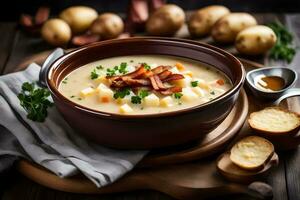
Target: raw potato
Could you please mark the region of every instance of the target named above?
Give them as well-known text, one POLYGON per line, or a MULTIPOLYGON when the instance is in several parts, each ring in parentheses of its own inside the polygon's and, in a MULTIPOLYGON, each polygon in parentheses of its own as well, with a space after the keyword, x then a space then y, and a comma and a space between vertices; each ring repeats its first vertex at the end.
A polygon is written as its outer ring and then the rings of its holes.
POLYGON ((71 28, 72 32, 76 34, 81 33, 85 31, 91 26, 92 22, 96 19, 98 15, 97 11, 92 8, 83 6, 74 6, 64 10, 60 13, 59 17, 68 23, 71 28))
POLYGON ((124 28, 124 24, 121 18, 117 15, 113 13, 103 13, 105 14, 101 14, 93 23, 90 29, 93 34, 96 34, 100 35, 101 38, 106 39, 112 39, 117 37, 123 32, 124 28))
POLYGON ((238 51, 239 52, 243 54, 250 55, 256 55, 263 54, 265 53, 275 45, 276 41, 276 35, 272 29, 266 26, 260 25, 256 26, 249 27, 245 29, 238 34, 235 42, 235 46, 238 51))
POLYGON ((245 138, 244 138, 238 142, 231 148, 230 155, 230 159, 233 163, 242 168, 248 170, 259 170, 261 169, 267 164, 274 153, 274 148, 273 144, 269 141, 261 137, 255 136, 249 136, 245 138))
POLYGON ((166 4, 168 5, 164 5, 158 9, 151 15, 146 24, 146 29, 147 33, 151 35, 164 36, 169 36, 173 35, 181 28, 185 21, 185 14, 183 10, 179 7, 177 5, 171 4, 166 4))
POLYGON ((234 42, 238 33, 244 29, 251 26, 257 25, 257 22, 255 18, 251 15, 247 13, 232 13, 223 17, 217 21, 214 25, 212 29, 212 35, 213 39, 217 42, 224 43, 229 43, 234 42))
POLYGON ((71 30, 68 24, 64 21, 60 19, 50 19, 44 24, 41 30, 41 34, 44 40, 45 40, 50 44, 56 46, 62 46, 66 44, 70 41, 71 37, 71 30))
POLYGON ((223 6, 217 5, 211 5, 213 6, 208 6, 204 8, 198 10, 192 14, 188 22, 188 28, 191 35, 195 37, 199 37, 204 36, 210 34, 211 31, 213 26, 217 20, 226 15, 230 13, 229 9, 223 6))

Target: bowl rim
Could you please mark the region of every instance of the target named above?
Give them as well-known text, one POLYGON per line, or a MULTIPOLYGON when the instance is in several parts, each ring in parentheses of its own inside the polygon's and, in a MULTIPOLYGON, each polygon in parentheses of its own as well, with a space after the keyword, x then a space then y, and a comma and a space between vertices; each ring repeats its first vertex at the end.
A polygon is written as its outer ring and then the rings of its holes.
POLYGON ((234 56, 228 52, 224 50, 214 46, 204 43, 196 41, 185 39, 172 38, 156 37, 131 37, 133 38, 118 39, 114 39, 103 41, 98 42, 83 46, 71 51, 59 58, 51 64, 47 71, 47 81, 46 79, 47 86, 53 96, 62 101, 66 104, 88 114, 95 115, 101 117, 117 119, 128 119, 151 118, 155 118, 168 117, 186 114, 197 110, 201 110, 215 103, 220 101, 231 97, 235 92, 241 88, 244 82, 246 75, 245 70, 242 63, 234 56), (112 113, 96 110, 76 103, 70 100, 60 93, 58 89, 54 84, 54 83, 51 79, 53 69, 57 69, 63 64, 64 60, 69 58, 87 49, 101 45, 108 45, 114 43, 136 41, 143 41, 162 42, 170 42, 170 44, 178 44, 182 43, 195 46, 200 46, 219 53, 223 55, 233 62, 241 68, 241 78, 226 92, 218 97, 203 104, 199 104, 194 106, 183 109, 168 112, 148 114, 135 114, 125 115, 116 113, 112 113))

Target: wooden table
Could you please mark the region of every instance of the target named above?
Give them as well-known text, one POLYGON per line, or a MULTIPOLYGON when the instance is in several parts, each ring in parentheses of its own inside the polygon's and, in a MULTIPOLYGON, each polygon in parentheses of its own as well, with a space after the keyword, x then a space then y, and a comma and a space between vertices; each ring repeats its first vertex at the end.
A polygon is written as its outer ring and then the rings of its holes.
MULTIPOLYGON (((166 200, 172 198, 160 193, 153 191, 138 191, 119 194, 104 195, 100 196, 94 195, 89 195, 71 194, 53 190, 41 186, 27 179, 14 170, 10 171, 0 177, 0 198, 3 200, 19 200, 17 199, 29 200, 48 199, 67 200, 87 199, 85 200, 102 199, 116 199, 131 200, 161 199, 166 200)), ((40 52, 51 49, 51 47, 44 43, 40 38, 31 36, 26 34, 20 30, 16 23, 10 22, 0 22, 0 74, 5 74, 14 71, 18 64, 27 57, 40 52)), ((273 170, 267 181, 274 188, 274 199, 279 200, 300 200, 300 147, 296 150, 279 153, 280 159, 280 164, 277 168, 273 170)), ((279 20, 288 26, 294 33, 296 37, 295 41, 300 47, 300 14, 274 14, 267 13, 263 14, 254 14, 260 23, 267 23, 275 20, 279 20)), ((300 72, 300 52, 289 66, 300 72)), ((277 65, 275 64, 288 65, 285 63, 271 61, 267 57, 258 59, 263 63, 267 65, 277 65)), ((249 199, 244 196, 232 196, 225 199, 249 199)), ((4 130, 0 128, 0 134, 4 130)), ((298 88, 300 84, 298 80, 298 88)))

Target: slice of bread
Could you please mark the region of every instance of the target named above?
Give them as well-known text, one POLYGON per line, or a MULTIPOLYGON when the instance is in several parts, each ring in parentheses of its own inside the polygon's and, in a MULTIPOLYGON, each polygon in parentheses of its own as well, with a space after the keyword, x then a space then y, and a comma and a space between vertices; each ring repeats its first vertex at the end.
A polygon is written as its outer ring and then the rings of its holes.
POLYGON ((269 107, 260 111, 251 113, 250 117, 248 121, 251 128, 257 131, 266 133, 277 134, 284 134, 297 131, 300 127, 300 115, 296 113, 289 111, 279 107, 269 107))
POLYGON ((268 162, 271 157, 273 156, 274 152, 274 147, 272 143, 265 139, 261 137, 255 136, 249 136, 245 138, 244 138, 238 142, 231 148, 230 159, 233 163, 242 168, 248 170, 259 170, 263 168, 268 162))

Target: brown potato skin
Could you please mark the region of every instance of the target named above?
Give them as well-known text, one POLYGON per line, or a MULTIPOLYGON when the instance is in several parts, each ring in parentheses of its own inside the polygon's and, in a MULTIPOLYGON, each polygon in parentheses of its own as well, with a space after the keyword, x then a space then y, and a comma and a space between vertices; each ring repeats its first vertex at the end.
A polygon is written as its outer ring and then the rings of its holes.
POLYGON ((171 36, 173 35, 181 28, 185 21, 185 14, 183 10, 179 7, 177 5, 171 4, 166 4, 161 7, 154 12, 149 18, 146 23, 146 31, 149 35, 162 36, 171 36))
POLYGON ((64 21, 60 19, 51 19, 47 21, 46 21, 41 30, 41 34, 44 40, 48 42, 50 44, 54 46, 63 46, 67 44, 70 41, 71 37, 71 30, 68 24, 64 21))
POLYGON ((213 26, 216 22, 217 20, 226 15, 230 13, 229 9, 223 6, 217 5, 211 5, 213 6, 208 6, 198 10, 192 14, 189 20, 188 21, 188 29, 192 37, 201 37, 210 34, 213 26))
POLYGON ((224 16, 217 21, 214 25, 211 33, 213 38, 216 42, 223 43, 233 43, 235 40, 238 33, 244 29, 251 26, 257 25, 257 22, 255 18, 251 15, 247 13, 231 13, 229 14, 224 16))
POLYGON ((73 34, 77 34, 85 32, 91 25, 93 21, 97 18, 98 14, 97 11, 92 8, 84 6, 73 6, 64 10, 60 13, 59 18, 60 18, 67 22, 71 28, 73 34))
POLYGON ((263 54, 265 53, 275 45, 276 41, 277 40, 276 35, 273 30, 266 26, 260 25, 256 26, 254 26, 246 28, 237 35, 235 43, 235 47, 237 50, 239 52, 246 55, 258 55, 263 54))
POLYGON ((99 36, 103 39, 110 39, 117 38, 124 30, 124 24, 122 19, 117 14, 111 13, 106 13, 99 15, 97 19, 93 22, 90 28, 91 33, 101 35, 99 36))

